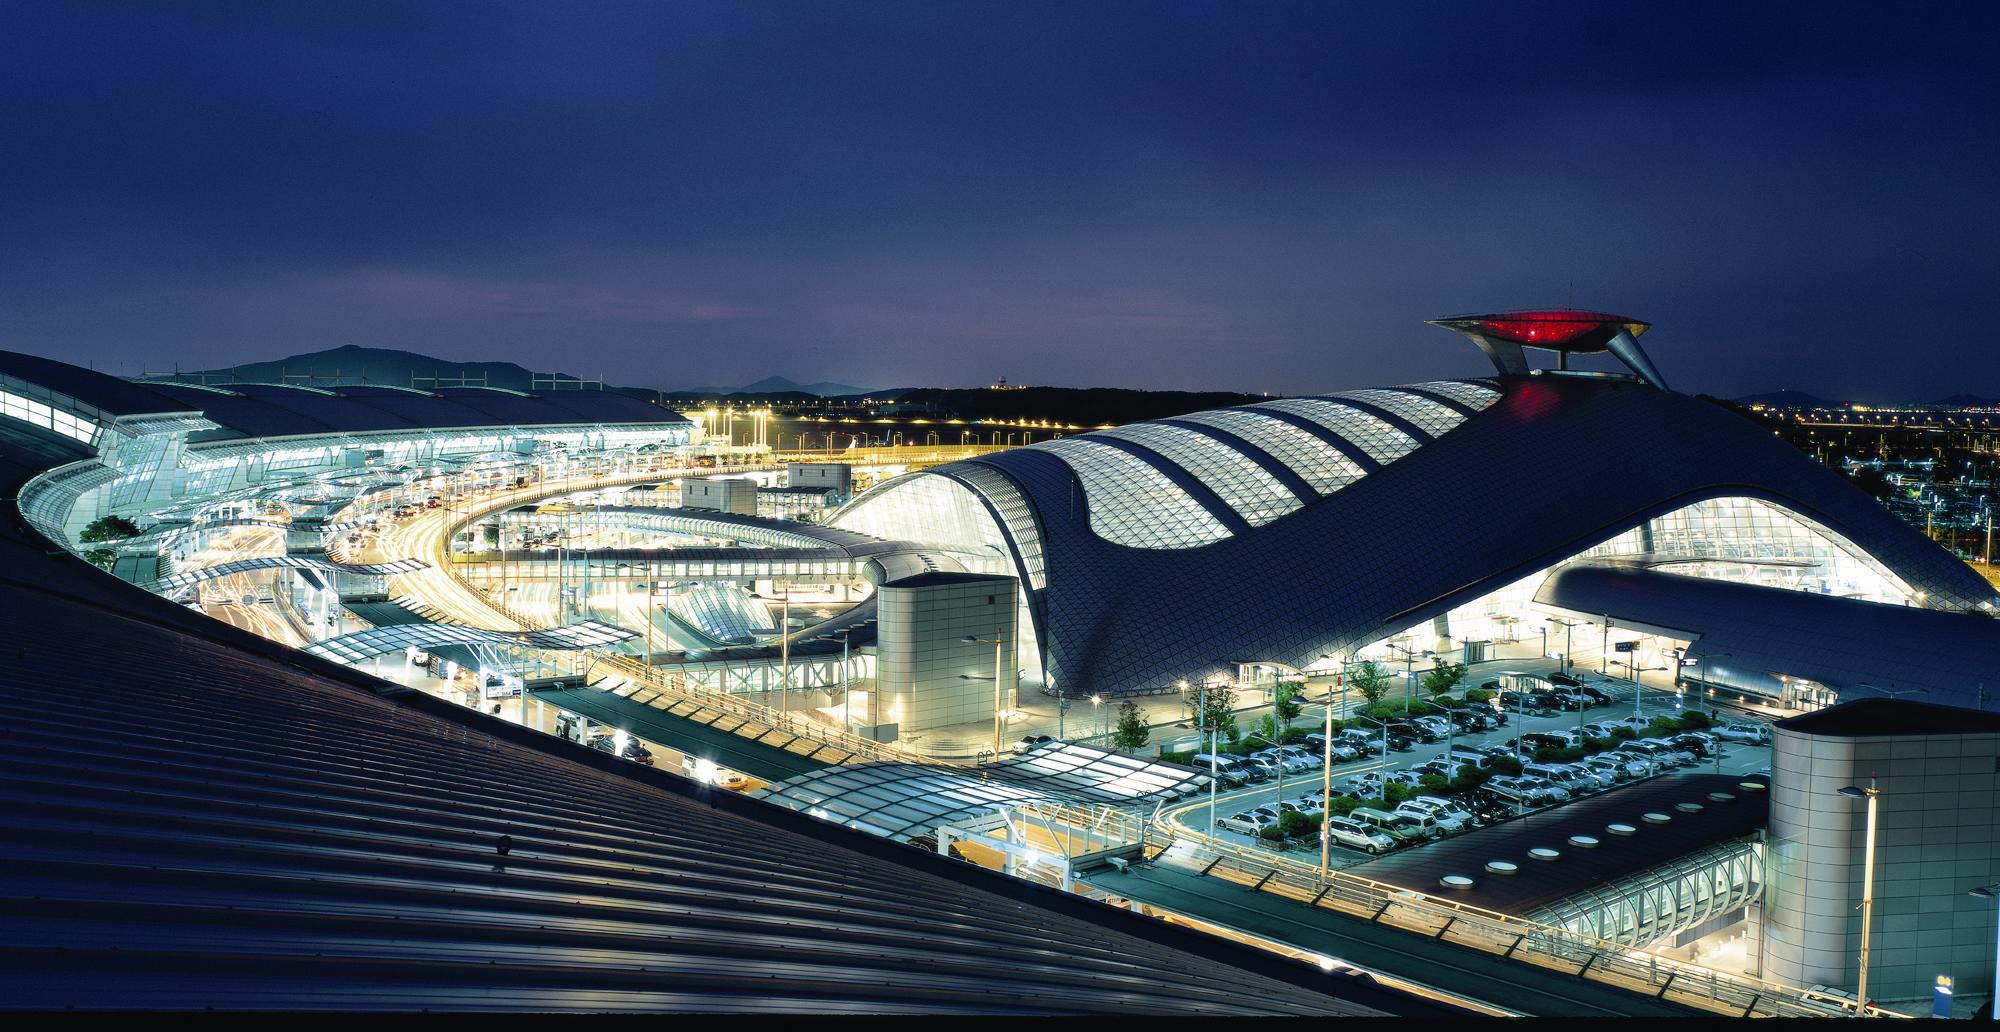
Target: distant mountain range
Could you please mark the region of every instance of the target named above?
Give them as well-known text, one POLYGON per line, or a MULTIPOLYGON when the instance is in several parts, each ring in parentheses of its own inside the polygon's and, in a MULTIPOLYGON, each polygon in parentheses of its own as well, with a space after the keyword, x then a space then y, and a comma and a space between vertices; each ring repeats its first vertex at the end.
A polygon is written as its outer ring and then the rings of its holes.
POLYGON ((181 379, 198 382, 295 383, 308 386, 363 384, 408 387, 415 381, 430 387, 429 377, 443 378, 450 385, 464 380, 474 385, 529 391, 534 373, 511 362, 460 362, 445 360, 406 351, 346 345, 336 348, 225 368, 178 373, 181 379))
MULTIPOLYGON (((531 390, 536 373, 512 362, 464 362, 441 359, 409 351, 345 345, 335 348, 220 369, 177 372, 179 378, 194 382, 293 383, 310 386, 365 384, 405 387, 465 383, 512 390, 531 390)), ((815 397, 892 396, 901 391, 881 392, 834 382, 801 384, 781 376, 773 376, 742 387, 657 389, 650 386, 606 386, 621 392, 650 397, 656 394, 709 397, 794 395, 815 397)), ((568 373, 541 373, 546 376, 571 377, 568 373)))

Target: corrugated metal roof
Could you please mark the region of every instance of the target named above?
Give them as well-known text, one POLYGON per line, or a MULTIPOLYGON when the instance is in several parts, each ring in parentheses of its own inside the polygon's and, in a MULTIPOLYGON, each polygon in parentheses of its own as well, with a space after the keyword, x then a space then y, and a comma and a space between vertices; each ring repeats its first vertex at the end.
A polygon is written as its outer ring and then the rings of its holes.
POLYGON ((639 1011, 810 1013, 1207 1013, 1219 1015, 1437 1013, 1436 1005, 819 821, 532 732, 320 662, 150 596, 41 545, 16 523, 0 525, 0 696, 9 711, 0 758, 0 997, 17 1008, 639 1011))

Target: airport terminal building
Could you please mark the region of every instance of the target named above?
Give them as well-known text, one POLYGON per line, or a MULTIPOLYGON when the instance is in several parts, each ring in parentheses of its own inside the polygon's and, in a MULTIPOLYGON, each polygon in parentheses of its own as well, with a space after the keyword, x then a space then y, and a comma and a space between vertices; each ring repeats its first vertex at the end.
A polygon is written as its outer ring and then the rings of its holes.
POLYGON ((946 550, 971 568, 1018 578, 1026 676, 1069 694, 1148 692, 1180 682, 1237 682, 1248 667, 1322 672, 1389 642, 1438 653, 1518 638, 1566 617, 1682 643, 1675 659, 1704 666, 1703 679, 1795 708, 1821 707, 1858 690, 1854 673, 1893 655, 1907 686, 1962 694, 1978 661, 1965 646, 1994 642, 1994 591, 1984 580, 1842 479, 1722 404, 1665 390, 1632 336, 1644 323, 1592 313, 1516 313, 1442 321, 1495 356, 1495 375, 1283 399, 1122 426, 922 470, 878 486, 843 509, 837 525, 946 550), (1627 357, 1630 375, 1525 367, 1521 346, 1627 357), (1907 651, 1868 630, 1885 624, 1952 647, 1907 651), (1815 660, 1833 629, 1847 638, 1845 663, 1815 660))

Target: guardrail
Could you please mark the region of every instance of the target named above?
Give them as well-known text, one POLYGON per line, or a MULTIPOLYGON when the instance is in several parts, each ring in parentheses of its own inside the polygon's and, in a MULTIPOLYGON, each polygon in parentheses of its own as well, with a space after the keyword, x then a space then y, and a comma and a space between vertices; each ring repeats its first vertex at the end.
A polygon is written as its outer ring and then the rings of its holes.
MULTIPOLYGON (((1518 917, 1340 871, 1328 871, 1257 848, 1217 839, 1161 819, 1155 822, 1162 832, 1147 849, 1152 857, 1185 841, 1206 857, 1201 873, 1417 934, 1620 987, 1714 1013, 1740 1017, 1826 1017, 1826 1005, 1808 989, 1721 972, 1518 917)), ((1904 1017, 1908 1015, 1870 1006, 1865 1016, 1904 1017)))

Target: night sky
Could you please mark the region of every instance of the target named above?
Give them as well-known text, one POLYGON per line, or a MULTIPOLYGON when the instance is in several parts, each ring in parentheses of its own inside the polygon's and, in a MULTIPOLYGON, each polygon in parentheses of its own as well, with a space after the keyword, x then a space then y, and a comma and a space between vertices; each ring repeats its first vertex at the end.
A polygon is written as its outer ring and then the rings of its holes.
POLYGON ((2000 389, 2000 78, 1992 55, 2000 4, 1382 3, 681 2, 105 4, 20 0, 0 6, 0 345, 122 372, 218 366, 355 343, 671 387, 739 385, 771 374, 873 387, 1013 382, 1313 392, 1490 370, 1467 344, 1420 321, 1445 314, 1575 303, 1654 321, 1645 343, 1675 388, 1731 395, 1787 387, 1881 401, 2000 389))

